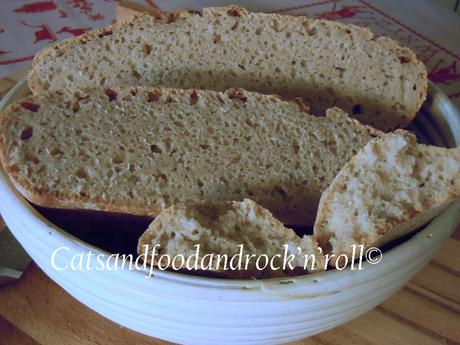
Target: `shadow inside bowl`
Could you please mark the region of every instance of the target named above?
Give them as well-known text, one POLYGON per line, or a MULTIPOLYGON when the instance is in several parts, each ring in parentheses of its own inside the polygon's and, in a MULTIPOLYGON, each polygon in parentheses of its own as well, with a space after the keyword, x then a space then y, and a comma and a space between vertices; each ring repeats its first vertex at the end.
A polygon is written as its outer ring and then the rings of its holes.
MULTIPOLYGON (((35 209, 52 223, 74 236, 94 246, 111 253, 130 254, 136 254, 137 246, 137 240, 148 227, 155 218, 144 216, 137 216, 126 214, 101 211, 85 210, 73 210, 48 208, 31 204, 35 209)), ((285 225, 293 230, 300 236, 313 234, 313 226, 307 226, 303 227, 285 225)))
MULTIPOLYGON (((37 211, 51 222, 72 235, 87 243, 110 253, 132 255, 137 256, 137 243, 139 238, 153 220, 153 217, 137 216, 119 213, 101 211, 56 209, 41 207, 36 205, 32 205, 37 211)), ((380 247, 383 253, 394 248, 408 240, 425 227, 425 225, 411 232, 380 247)), ((306 235, 310 235, 314 232, 312 227, 296 227, 285 225, 291 228, 300 236, 306 235)), ((225 278, 225 276, 220 276, 210 272, 197 272, 199 271, 188 272, 181 269, 181 273, 199 276, 225 278)), ((305 275, 306 273, 300 268, 290 273, 289 276, 305 275)))
POLYGON ((32 205, 37 211, 51 222, 72 235, 89 244, 111 253, 128 254, 137 254, 137 242, 142 233, 148 228, 149 224, 153 221, 152 217, 135 216, 126 214, 87 210, 74 210, 56 209, 41 207, 36 205, 32 205))

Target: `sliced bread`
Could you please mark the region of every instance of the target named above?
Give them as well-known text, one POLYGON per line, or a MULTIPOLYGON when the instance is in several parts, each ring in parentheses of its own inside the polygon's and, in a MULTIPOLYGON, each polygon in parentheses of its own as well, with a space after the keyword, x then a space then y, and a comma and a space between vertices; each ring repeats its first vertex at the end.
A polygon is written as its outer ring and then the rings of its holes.
POLYGON ((425 67, 408 48, 402 47, 387 37, 376 37, 366 28, 329 21, 274 14, 252 13, 240 7, 231 6, 220 8, 205 8, 202 14, 180 11, 158 18, 147 15, 138 16, 128 23, 118 24, 51 45, 36 55, 29 79, 30 88, 35 93, 51 90, 75 91, 98 85, 115 86, 158 86, 208 89, 223 91, 228 88, 241 88, 268 94, 277 94, 287 97, 301 96, 311 107, 312 113, 323 115, 328 108, 338 106, 361 121, 383 130, 406 126, 413 118, 426 97, 427 75, 425 67))
POLYGON ((370 142, 340 171, 326 191, 322 195, 314 228, 314 232, 323 248, 329 247, 336 256, 343 254, 350 255, 352 251, 352 245, 362 244, 367 248, 371 246, 380 246, 409 232, 425 224, 434 217, 455 198, 460 196, 460 148, 451 149, 417 144, 415 136, 408 132, 400 130, 370 142))
POLYGON ((62 208, 84 208, 156 216, 163 209, 179 202, 209 200, 241 200, 248 197, 266 207, 284 222, 298 225, 313 224, 320 196, 344 164, 373 137, 380 136, 381 132, 350 118, 338 108, 329 110, 326 117, 318 117, 307 114, 303 103, 282 101, 277 97, 236 90, 224 92, 146 88, 96 88, 83 99, 57 92, 28 97, 8 108, 2 115, 0 121, 0 157, 4 167, 22 194, 31 201, 42 206, 62 208))
POLYGON ((307 236, 301 238, 292 230, 283 226, 270 212, 251 200, 246 199, 241 202, 203 202, 190 205, 175 205, 163 211, 150 225, 140 238, 138 244, 138 254, 145 254, 149 264, 153 259, 153 264, 185 270, 188 259, 188 269, 210 271, 231 278, 268 277, 280 276, 294 272, 296 267, 305 268, 307 273, 324 270, 324 259, 314 238, 307 236))

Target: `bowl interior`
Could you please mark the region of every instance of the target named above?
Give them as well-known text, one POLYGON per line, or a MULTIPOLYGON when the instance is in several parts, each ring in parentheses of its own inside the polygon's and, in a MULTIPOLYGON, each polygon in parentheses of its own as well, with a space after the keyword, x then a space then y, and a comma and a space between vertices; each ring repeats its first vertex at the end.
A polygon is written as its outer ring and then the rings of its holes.
MULTIPOLYGON (((84 210, 71 211, 55 210, 39 207, 34 207, 21 196, 12 185, 4 171, 0 169, 1 180, 20 202, 36 220, 45 224, 53 231, 62 236, 63 240, 71 242, 83 251, 89 248, 96 253, 118 253, 135 254, 138 236, 146 229, 152 218, 103 213, 84 210)), ((420 142, 428 143, 439 146, 456 147, 460 142, 460 115, 448 98, 436 87, 430 84, 428 98, 409 129, 415 132, 420 142)), ((423 250, 424 246, 430 245, 426 240, 428 234, 432 234, 434 229, 441 227, 450 229, 460 222, 460 202, 455 202, 435 220, 419 231, 415 232, 388 245, 384 249, 386 266, 399 265, 402 260, 407 260, 408 250, 423 250)), ((223 286, 233 288, 247 288, 256 286, 260 287, 260 281, 248 280, 232 280, 195 276, 173 272, 156 270, 155 274, 165 279, 209 286, 223 286)), ((318 282, 334 281, 337 274, 341 274, 342 278, 347 275, 353 275, 353 280, 356 284, 359 273, 348 268, 341 271, 333 270, 313 275, 306 275, 287 278, 276 278, 264 280, 264 284, 286 287, 293 282, 301 282, 318 286, 318 282)), ((30 94, 25 77, 6 95, 0 103, 0 111, 10 104, 30 94)), ((296 232, 302 234, 311 232, 311 228, 295 228, 296 232)), ((376 265, 372 267, 373 276, 379 277, 379 267, 384 265, 376 265)), ((436 229, 436 234, 440 239, 447 234, 436 229)), ((341 279, 351 285, 351 280, 341 279)))

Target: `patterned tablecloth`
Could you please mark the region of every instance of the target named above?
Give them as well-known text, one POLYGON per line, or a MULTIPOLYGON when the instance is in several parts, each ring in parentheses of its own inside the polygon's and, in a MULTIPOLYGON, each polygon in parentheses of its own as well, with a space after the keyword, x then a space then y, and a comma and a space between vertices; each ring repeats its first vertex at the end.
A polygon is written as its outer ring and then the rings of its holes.
POLYGON ((2 0, 0 4, 0 77, 6 76, 30 63, 35 53, 44 47, 56 41, 81 34, 93 28, 109 25, 115 19, 115 2, 108 0, 52 0, 48 1, 36 0, 2 0))
MULTIPOLYGON (((337 20, 369 27, 378 35, 388 35, 414 50, 427 67, 429 74, 429 79, 442 88, 460 108, 460 17, 432 0, 403 1, 395 0, 324 0, 264 1, 260 0, 250 1, 176 1, 158 0, 154 2, 163 10, 171 10, 180 7, 199 9, 204 6, 231 3, 239 3, 251 9, 337 20)), ((110 24, 114 21, 116 0, 2 0, 0 6, 0 77, 5 76, 30 63, 35 53, 48 44, 66 38, 79 35, 88 30, 110 24)), ((153 0, 137 1, 146 4, 153 4, 153 0)))

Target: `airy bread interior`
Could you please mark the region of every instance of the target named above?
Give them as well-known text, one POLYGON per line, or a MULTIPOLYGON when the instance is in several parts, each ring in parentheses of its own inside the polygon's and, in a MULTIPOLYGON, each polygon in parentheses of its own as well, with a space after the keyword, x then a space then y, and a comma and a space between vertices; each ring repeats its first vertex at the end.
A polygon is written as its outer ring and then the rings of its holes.
POLYGON ((176 203, 206 200, 241 200, 249 197, 268 209, 287 224, 313 224, 320 196, 343 165, 373 137, 381 135, 379 131, 351 119, 339 109, 330 109, 326 117, 309 116, 302 103, 281 101, 278 97, 246 92, 242 90, 230 90, 224 93, 209 91, 137 88, 132 89, 98 88, 83 98, 55 92, 29 97, 8 108, 1 117, 0 130, 0 153, 2 162, 18 188, 29 200, 43 206, 63 208, 84 208, 156 216, 163 209, 176 203))
MULTIPOLYGON (((180 254, 186 259, 193 258, 189 262, 190 267, 196 266, 200 270, 219 272, 222 276, 244 278, 281 276, 293 270, 286 263, 291 262, 294 267, 306 267, 307 271, 319 271, 324 269, 324 259, 319 250, 315 239, 310 236, 298 237, 293 230, 285 227, 267 210, 248 199, 241 202, 204 202, 186 205, 176 205, 163 211, 151 224, 144 234, 139 238, 138 253, 142 254, 148 251, 147 259, 157 265, 160 260, 161 255, 168 255, 171 261, 180 254), (239 246, 242 246, 243 260, 240 270, 231 269, 230 260, 241 251, 239 246), (227 255, 227 261, 218 261, 217 255, 227 255), (305 255, 312 255, 312 259, 305 266, 305 255), (261 254, 268 258, 261 259, 257 266, 256 261, 261 254), (290 261, 284 259, 291 255, 296 259, 290 261), (265 267, 268 260, 272 260, 273 270, 269 264, 265 267), (152 251, 156 251, 156 256, 151 256, 152 251), (254 256, 247 260, 246 255, 254 256), (196 245, 200 246, 198 252, 196 245), (283 271, 283 261, 285 267, 283 271)), ((176 266, 185 260, 176 259, 176 266)))
POLYGON ((288 97, 301 96, 311 108, 312 113, 323 115, 328 108, 337 106, 361 121, 383 130, 389 130, 407 125, 415 115, 426 96, 427 76, 425 67, 408 48, 403 48, 387 37, 376 37, 366 28, 329 21, 274 14, 252 13, 240 7, 231 6, 222 8, 207 8, 200 14, 180 11, 159 19, 146 15, 140 15, 130 22, 83 34, 82 36, 57 43, 46 48, 35 57, 29 81, 33 93, 51 90, 76 92, 97 86, 160 86, 180 88, 196 88, 223 91, 231 87, 242 88, 267 94, 277 94, 288 97))
POLYGON ((380 246, 411 231, 424 224, 435 216, 456 197, 460 196, 460 148, 451 149, 417 144, 415 136, 407 131, 397 131, 370 142, 340 171, 326 191, 322 195, 314 230, 321 244, 326 247, 330 244, 333 253, 338 255, 344 253, 348 255, 351 251, 351 245, 380 246))

